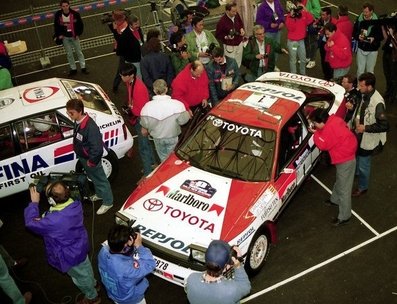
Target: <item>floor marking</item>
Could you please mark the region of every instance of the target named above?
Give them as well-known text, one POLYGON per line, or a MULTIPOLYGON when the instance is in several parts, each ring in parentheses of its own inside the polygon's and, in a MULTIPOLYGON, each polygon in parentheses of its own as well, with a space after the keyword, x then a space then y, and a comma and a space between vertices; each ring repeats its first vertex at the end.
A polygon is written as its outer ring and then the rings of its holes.
MULTIPOLYGON (((376 235, 379 235, 379 232, 378 232, 370 225, 360 216, 352 209, 352 214, 364 225, 373 233, 376 235)), ((328 187, 312 174, 311 173, 311 178, 312 178, 322 187, 330 194, 332 194, 332 192, 328 187)))
MULTIPOLYGON (((323 2, 327 4, 328 6, 337 7, 338 7, 338 6, 334 4, 327 1, 321 0, 321 2, 323 2)), ((350 14, 356 17, 358 17, 358 14, 354 13, 355 12, 348 11, 350 14)))
POLYGON ((396 226, 370 239, 351 248, 331 258, 311 267, 306 270, 286 279, 267 288, 253 294, 241 300, 241 303, 245 303, 258 297, 273 290, 286 284, 299 278, 324 266, 345 256, 383 237, 397 230, 397 226, 396 226))

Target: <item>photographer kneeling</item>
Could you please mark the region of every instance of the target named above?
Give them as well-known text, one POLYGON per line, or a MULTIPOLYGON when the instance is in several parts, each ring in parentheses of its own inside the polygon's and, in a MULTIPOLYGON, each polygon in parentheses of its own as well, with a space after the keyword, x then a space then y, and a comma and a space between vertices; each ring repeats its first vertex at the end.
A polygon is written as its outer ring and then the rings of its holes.
POLYGON ((250 292, 251 286, 250 282, 246 273, 240 262, 240 252, 237 246, 232 247, 227 243, 221 240, 213 240, 210 244, 205 254, 206 270, 204 273, 193 273, 187 278, 185 288, 189 302, 192 304, 227 304, 238 303, 246 295, 250 292), (232 278, 227 278, 229 273, 234 271, 232 278))
POLYGON ((156 264, 154 259, 150 250, 142 245, 142 238, 139 230, 121 225, 116 225, 108 232, 108 244, 102 247, 98 255, 98 265, 103 284, 104 284, 109 298, 119 304, 142 304, 146 303, 144 294, 149 285, 148 281, 145 277, 149 274, 154 271, 156 264))

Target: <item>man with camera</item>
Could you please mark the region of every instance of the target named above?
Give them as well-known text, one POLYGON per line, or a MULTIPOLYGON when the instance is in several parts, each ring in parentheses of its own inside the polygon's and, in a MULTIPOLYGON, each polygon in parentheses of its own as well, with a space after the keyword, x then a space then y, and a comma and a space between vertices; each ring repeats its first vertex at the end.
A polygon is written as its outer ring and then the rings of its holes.
POLYGON ((142 245, 142 238, 138 229, 129 227, 122 225, 116 225, 108 232, 107 244, 102 247, 98 255, 98 265, 100 274, 108 295, 110 299, 119 304, 142 304, 146 303, 144 296, 145 292, 149 285, 146 276, 155 270, 156 263, 150 250, 142 245))
POLYGON ((305 8, 300 0, 294 0, 293 4, 290 8, 286 18, 287 38, 287 44, 289 56, 289 64, 291 73, 296 73, 297 71, 296 62, 297 64, 297 56, 299 59, 299 73, 302 75, 306 75, 306 59, 305 38, 307 34, 307 26, 313 22, 313 17, 305 8))
POLYGON ((244 63, 248 69, 244 79, 248 82, 255 81, 258 77, 267 72, 273 72, 275 68, 275 53, 283 53, 288 54, 288 51, 280 46, 274 39, 266 37, 265 28, 261 25, 254 25, 254 37, 251 37, 247 44, 244 48, 243 55, 244 63))
POLYGON ((84 298, 77 302, 80 304, 98 304, 102 301, 98 294, 99 286, 95 280, 91 263, 88 257, 89 246, 88 235, 83 223, 84 217, 81 202, 70 197, 70 191, 66 184, 61 181, 46 185, 45 194, 50 205, 50 209, 41 216, 39 210, 40 194, 34 184, 29 187, 31 201, 24 211, 25 223, 26 228, 43 237, 45 246, 47 259, 49 264, 61 272, 66 273, 71 277, 73 282, 80 290, 84 294, 84 298))
POLYGON ((349 74, 345 74, 342 78, 341 84, 345 90, 344 99, 342 105, 338 109, 335 115, 340 117, 344 119, 348 124, 351 129, 352 127, 352 119, 361 102, 361 95, 357 88, 357 81, 356 77, 349 74), (344 103, 344 108, 343 106, 344 103))
POLYGON ((251 286, 249 279, 240 261, 240 249, 236 246, 231 247, 226 241, 218 240, 213 240, 210 244, 205 254, 206 271, 202 273, 195 272, 189 275, 185 283, 185 290, 190 304, 225 304, 238 303, 246 295, 250 292, 251 286))
POLYGON ((185 36, 183 32, 182 31, 178 31, 176 32, 171 34, 170 39, 171 48, 172 52, 170 56, 171 58, 171 62, 174 69, 175 75, 177 75, 190 61, 191 56, 187 49, 188 48, 186 42, 185 36))
POLYGON ((226 56, 235 59, 237 64, 240 68, 242 59, 243 51, 243 42, 245 34, 244 25, 242 20, 240 16, 237 11, 237 5, 234 1, 225 5, 225 13, 220 19, 217 24, 216 29, 215 37, 223 44, 226 56))

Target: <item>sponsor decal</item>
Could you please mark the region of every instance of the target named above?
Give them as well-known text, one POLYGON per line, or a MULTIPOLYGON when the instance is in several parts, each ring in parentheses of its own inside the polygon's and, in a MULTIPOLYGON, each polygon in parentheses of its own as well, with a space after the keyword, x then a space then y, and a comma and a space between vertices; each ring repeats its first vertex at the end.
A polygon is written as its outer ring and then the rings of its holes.
MULTIPOLYGON (((224 207, 221 206, 217 204, 213 204, 211 205, 196 198, 194 195, 190 194, 187 195, 182 193, 178 190, 175 190, 171 192, 169 187, 162 185, 161 185, 156 192, 156 193, 161 192, 165 195, 164 196, 178 202, 180 202, 201 210, 210 212, 215 211, 219 217, 222 212, 224 208, 224 207)), ((184 184, 187 182, 191 182, 188 180, 184 182, 184 184)), ((180 187, 183 189, 182 187, 183 185, 180 187)))
POLYGON ((38 87, 26 89, 23 93, 23 99, 29 103, 33 103, 41 101, 48 98, 52 96, 58 92, 60 88, 59 87, 47 86, 41 86, 43 87, 38 87))
POLYGON ((279 202, 279 198, 277 194, 277 190, 272 186, 269 186, 266 190, 259 198, 252 207, 251 206, 250 212, 257 217, 259 217, 260 216, 262 221, 266 219, 269 214, 276 208, 279 202))
POLYGON ((286 92, 281 89, 276 89, 262 86, 255 84, 246 84, 238 88, 240 89, 244 89, 251 90, 263 93, 280 98, 285 98, 291 100, 299 101, 303 101, 305 97, 300 94, 300 95, 295 94, 291 92, 286 92))
POLYGON ((299 156, 299 158, 294 161, 295 167, 297 167, 302 164, 309 155, 310 153, 309 149, 305 149, 303 153, 299 156))
POLYGON ((230 123, 218 118, 213 117, 215 116, 210 116, 206 119, 211 120, 212 120, 213 124, 215 127, 227 130, 231 132, 240 133, 243 135, 247 135, 255 137, 259 137, 262 138, 262 131, 260 130, 244 126, 233 124, 235 123, 230 123))
POLYGON ((167 245, 176 250, 189 254, 190 252, 189 248, 189 244, 186 245, 183 241, 176 239, 173 237, 149 228, 139 224, 135 226, 135 227, 139 228, 141 235, 148 239, 149 239, 161 244, 167 245))
POLYGON ((120 124, 121 124, 121 120, 115 120, 117 121, 108 122, 110 123, 103 124, 98 127, 101 129, 103 129, 113 126, 120 124))
POLYGON ((106 131, 104 134, 104 141, 107 148, 117 145, 118 141, 118 136, 119 128, 111 130, 110 131, 106 131))
POLYGON ((280 76, 286 78, 288 78, 294 80, 298 80, 303 82, 312 83, 321 86, 330 87, 332 87, 336 84, 334 83, 329 81, 318 79, 312 78, 307 76, 299 75, 292 74, 284 72, 280 72, 280 76))
POLYGON ((196 226, 201 229, 205 231, 209 231, 213 233, 215 228, 215 224, 211 223, 207 220, 180 209, 167 205, 163 204, 160 200, 152 198, 143 201, 143 206, 147 211, 152 212, 156 212, 161 211, 163 214, 175 219, 177 219, 188 224, 192 226, 196 226))
POLYGON ((211 198, 215 194, 217 190, 211 186, 211 184, 203 180, 185 180, 185 182, 179 187, 182 189, 191 192, 195 194, 200 195, 206 198, 211 198))
POLYGON ((291 194, 295 188, 296 187, 296 183, 294 180, 288 187, 284 193, 282 197, 282 202, 285 202, 286 200, 291 194))
POLYGON ((240 236, 240 237, 237 241, 237 246, 238 246, 242 243, 251 235, 255 232, 255 229, 252 227, 250 227, 248 231, 244 232, 242 236, 240 236))
POLYGON ((54 163, 55 165, 58 164, 74 160, 75 158, 75 154, 73 148, 73 144, 69 144, 69 145, 55 149, 54 152, 54 163))
POLYGON ((49 166, 40 155, 34 155, 31 160, 25 158, 11 163, 0 166, 0 178, 5 177, 9 180, 13 179, 32 172, 38 171, 39 169, 43 169, 49 167, 49 166))

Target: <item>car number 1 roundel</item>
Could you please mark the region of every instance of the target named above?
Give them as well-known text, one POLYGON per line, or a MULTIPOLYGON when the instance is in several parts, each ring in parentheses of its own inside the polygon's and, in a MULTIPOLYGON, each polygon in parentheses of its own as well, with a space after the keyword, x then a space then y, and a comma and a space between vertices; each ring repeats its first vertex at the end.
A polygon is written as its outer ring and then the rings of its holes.
POLYGON ((22 95, 23 96, 23 100, 29 103, 33 103, 41 101, 50 97, 57 93, 60 89, 59 87, 49 86, 43 86, 39 87, 29 88, 24 91, 22 95))

